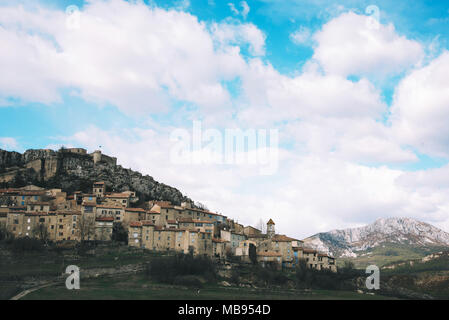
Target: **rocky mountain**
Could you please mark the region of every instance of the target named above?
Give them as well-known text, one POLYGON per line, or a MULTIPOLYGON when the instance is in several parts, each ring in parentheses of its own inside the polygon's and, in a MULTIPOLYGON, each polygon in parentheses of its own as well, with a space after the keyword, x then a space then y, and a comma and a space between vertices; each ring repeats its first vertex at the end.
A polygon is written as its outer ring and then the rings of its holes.
POLYGON ((324 233, 320 233, 305 239, 306 245, 331 254, 337 257, 357 257, 365 255, 376 248, 389 246, 405 248, 419 248, 424 249, 433 247, 438 248, 449 246, 449 233, 443 231, 429 224, 408 218, 389 218, 387 219, 379 219, 367 226, 342 230, 334 230, 324 233))
POLYGON ((105 181, 108 190, 118 192, 130 190, 136 191, 141 201, 153 199, 170 201, 175 204, 186 202, 194 203, 191 199, 187 198, 177 189, 154 180, 151 176, 128 169, 116 164, 117 159, 103 154, 99 151, 89 154, 84 149, 78 148, 71 149, 61 149, 57 151, 46 149, 28 150, 22 154, 17 152, 11 152, 0 149, 0 188, 13 187, 20 187, 30 184, 50 188, 60 188, 68 192, 78 191, 91 192, 92 183, 96 181, 105 181))

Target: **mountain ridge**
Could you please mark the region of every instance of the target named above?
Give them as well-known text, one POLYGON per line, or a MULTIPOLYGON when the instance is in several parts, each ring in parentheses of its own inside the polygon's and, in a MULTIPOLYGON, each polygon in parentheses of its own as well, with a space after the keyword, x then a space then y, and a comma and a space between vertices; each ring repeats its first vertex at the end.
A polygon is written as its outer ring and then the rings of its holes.
POLYGON ((434 247, 449 246, 449 233, 435 227, 427 223, 410 218, 379 218, 374 223, 361 227, 344 229, 340 230, 332 230, 328 232, 319 233, 305 239, 306 245, 341 258, 355 258, 374 248, 390 243, 414 247, 434 247))
POLYGON ((109 190, 118 192, 132 190, 137 192, 140 201, 155 200, 166 200, 178 205, 184 202, 194 203, 191 199, 183 195, 178 189, 159 182, 148 175, 142 175, 140 172, 124 168, 116 163, 117 159, 103 154, 98 150, 90 154, 83 148, 62 148, 57 151, 49 149, 29 149, 22 153, 0 149, 0 188, 19 187, 31 184, 41 187, 60 188, 70 193, 77 191, 90 192, 93 183, 97 181, 104 181, 109 190))

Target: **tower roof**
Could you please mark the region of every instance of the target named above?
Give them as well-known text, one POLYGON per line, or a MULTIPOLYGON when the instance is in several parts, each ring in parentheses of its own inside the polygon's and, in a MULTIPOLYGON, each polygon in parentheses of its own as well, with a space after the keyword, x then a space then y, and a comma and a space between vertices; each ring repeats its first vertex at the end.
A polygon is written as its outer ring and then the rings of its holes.
POLYGON ((268 222, 266 223, 269 225, 275 225, 275 224, 271 218, 270 218, 268 222))

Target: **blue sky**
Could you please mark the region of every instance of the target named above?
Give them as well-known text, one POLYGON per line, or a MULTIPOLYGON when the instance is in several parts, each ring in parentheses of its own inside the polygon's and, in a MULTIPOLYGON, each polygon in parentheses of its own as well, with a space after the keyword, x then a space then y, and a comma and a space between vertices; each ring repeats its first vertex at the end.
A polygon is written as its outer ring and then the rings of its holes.
POLYGON ((104 151, 118 157, 120 163, 178 187, 192 197, 230 215, 241 209, 247 223, 271 216, 270 212, 284 207, 285 216, 280 225, 287 229, 289 219, 297 216, 297 208, 308 213, 307 221, 312 229, 293 231, 300 235, 328 228, 359 225, 382 216, 412 216, 449 228, 446 198, 441 192, 449 157, 449 133, 444 124, 449 112, 445 71, 448 67, 449 5, 448 1, 354 1, 300 0, 219 1, 215 0, 166 1, 82 0, 36 1, 3 1, 0 5, 0 66, 4 72, 0 72, 0 148, 21 151, 31 148, 57 147, 63 145, 84 147, 92 151, 102 144, 104 151), (280 170, 268 177, 260 177, 255 171, 235 166, 170 166, 170 133, 176 129, 191 130, 193 120, 201 120, 205 128, 215 128, 222 132, 228 128, 279 129, 280 170), (80 11, 79 28, 69 29, 66 8, 75 5, 80 11), (379 27, 370 27, 366 10, 371 5, 379 9, 379 27), (339 204, 329 205, 311 203, 312 199, 326 199, 330 203, 339 194, 339 204), (246 203, 243 209, 230 204, 234 198, 246 203), (351 204, 353 192, 360 194, 360 202, 351 204), (299 206, 296 197, 310 199, 299 206))

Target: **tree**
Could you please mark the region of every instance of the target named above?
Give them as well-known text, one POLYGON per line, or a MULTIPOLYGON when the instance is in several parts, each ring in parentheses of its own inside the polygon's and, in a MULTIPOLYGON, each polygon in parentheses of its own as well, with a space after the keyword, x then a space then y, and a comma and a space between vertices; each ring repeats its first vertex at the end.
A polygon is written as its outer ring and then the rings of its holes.
POLYGON ((47 245, 50 237, 47 224, 40 222, 33 228, 32 232, 33 236, 39 239, 46 245, 47 245))
POLYGON ((202 210, 209 211, 209 210, 206 205, 203 204, 199 202, 197 202, 195 203, 196 207, 197 207, 202 210))
POLYGON ((124 225, 120 222, 116 223, 114 223, 113 228, 112 235, 112 239, 113 241, 124 242, 126 245, 128 242, 128 232, 124 225))
POLYGON ((266 223, 261 219, 260 218, 258 225, 258 227, 257 227, 262 233, 263 234, 267 233, 266 232, 266 223))
POLYGON ((249 257, 254 266, 255 265, 257 264, 257 253, 256 246, 254 244, 250 243, 249 246, 249 257))
POLYGON ((85 214, 82 214, 78 222, 78 226, 80 231, 80 239, 82 244, 86 241, 95 239, 95 219, 93 216, 89 216, 85 214))
POLYGON ((14 237, 14 236, 7 228, 5 223, 0 223, 0 240, 6 240, 13 239, 14 237))

